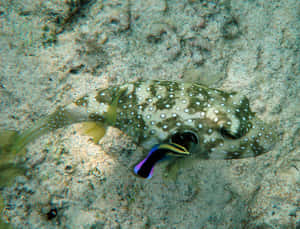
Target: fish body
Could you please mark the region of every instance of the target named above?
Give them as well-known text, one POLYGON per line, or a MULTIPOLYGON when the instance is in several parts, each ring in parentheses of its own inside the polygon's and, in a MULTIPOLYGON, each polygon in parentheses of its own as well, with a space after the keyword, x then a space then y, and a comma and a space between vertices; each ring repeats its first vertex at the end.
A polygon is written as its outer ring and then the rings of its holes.
MULTIPOLYGON (((228 93, 199 84, 160 80, 151 80, 147 81, 139 81, 97 90, 83 96, 72 103, 63 107, 59 107, 56 112, 41 120, 33 127, 25 131, 17 140, 18 144, 15 149, 24 147, 27 143, 45 132, 78 122, 93 122, 103 129, 98 136, 97 141, 105 134, 105 129, 109 126, 117 127, 132 138, 138 144, 144 147, 150 153, 144 160, 135 167, 136 173, 144 165, 150 157, 153 166, 165 155, 167 146, 154 148, 157 144, 178 145, 180 149, 173 152, 177 156, 193 155, 203 159, 237 159, 257 156, 270 150, 275 143, 273 130, 255 116, 250 108, 248 99, 234 92, 228 93), (158 156, 154 161, 153 153, 158 156)), ((147 169, 148 173, 142 177, 150 177, 152 169, 147 169)), ((95 133, 92 128, 87 132, 95 133)), ((172 154, 172 147, 168 150, 172 154)))
POLYGON ((118 128, 133 138, 136 142, 147 150, 151 150, 154 145, 161 143, 173 142, 172 138, 187 132, 194 134, 197 141, 190 150, 193 153, 197 153, 199 157, 207 159, 233 159, 250 157, 254 157, 270 150, 274 144, 274 134, 270 128, 264 123, 255 117, 249 106, 249 102, 246 97, 242 97, 235 92, 231 93, 224 92, 220 90, 208 88, 204 85, 192 83, 185 83, 173 81, 164 81, 153 80, 149 81, 141 81, 108 88, 96 91, 77 100, 72 104, 66 107, 66 110, 81 116, 83 121, 91 120, 114 126, 118 128))

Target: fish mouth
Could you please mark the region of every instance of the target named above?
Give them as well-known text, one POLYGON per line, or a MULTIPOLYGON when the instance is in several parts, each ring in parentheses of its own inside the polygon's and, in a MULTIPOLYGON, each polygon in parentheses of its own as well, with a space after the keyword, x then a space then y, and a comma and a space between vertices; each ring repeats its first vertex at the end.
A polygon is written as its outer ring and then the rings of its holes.
POLYGON ((170 142, 171 144, 174 143, 176 144, 185 147, 189 152, 191 149, 191 148, 199 143, 199 139, 197 135, 197 134, 192 131, 183 131, 181 132, 177 132, 170 137, 170 142))

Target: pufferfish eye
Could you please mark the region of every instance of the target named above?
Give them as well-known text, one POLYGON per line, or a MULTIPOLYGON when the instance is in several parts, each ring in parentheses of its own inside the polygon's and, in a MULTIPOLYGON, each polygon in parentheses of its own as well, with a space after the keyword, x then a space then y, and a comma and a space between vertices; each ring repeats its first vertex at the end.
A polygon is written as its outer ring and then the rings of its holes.
POLYGON ((178 132, 172 135, 171 138, 171 142, 183 146, 188 150, 190 150, 190 148, 194 145, 199 143, 198 138, 196 134, 190 131, 187 131, 183 132, 178 132))

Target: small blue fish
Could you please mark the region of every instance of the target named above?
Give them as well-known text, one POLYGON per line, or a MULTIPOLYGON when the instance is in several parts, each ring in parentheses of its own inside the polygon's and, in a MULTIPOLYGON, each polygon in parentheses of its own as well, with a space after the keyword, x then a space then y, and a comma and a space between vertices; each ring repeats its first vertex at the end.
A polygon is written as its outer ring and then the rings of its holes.
POLYGON ((154 167, 156 163, 166 158, 170 155, 170 156, 181 157, 186 156, 190 154, 185 147, 182 146, 174 143, 169 143, 171 144, 159 144, 154 146, 151 150, 147 157, 135 166, 134 171, 136 174, 144 178, 151 178, 153 173, 154 167))

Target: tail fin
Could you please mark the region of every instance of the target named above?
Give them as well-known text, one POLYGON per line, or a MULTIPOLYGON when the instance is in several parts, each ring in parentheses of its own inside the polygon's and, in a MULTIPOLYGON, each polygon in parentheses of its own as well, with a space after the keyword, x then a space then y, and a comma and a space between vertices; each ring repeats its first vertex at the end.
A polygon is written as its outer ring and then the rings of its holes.
POLYGON ((22 164, 16 162, 16 156, 24 154, 25 150, 20 150, 18 151, 14 150, 14 144, 15 140, 19 137, 18 133, 15 131, 7 130, 9 131, 1 131, 0 134, 0 188, 1 188, 10 184, 17 175, 22 175, 25 171, 22 164))
MULTIPOLYGON (((15 141, 19 136, 17 132, 12 130, 9 130, 5 131, 0 131, 0 189, 11 184, 16 176, 24 174, 25 170, 22 163, 17 163, 16 160, 17 153, 21 154, 25 152, 25 150, 18 151, 12 150, 15 141)), ((4 228, 9 229, 7 228, 12 228, 9 224, 5 223, 0 217, 0 229, 4 228)), ((3 198, 0 193, 0 213, 1 215, 4 208, 4 202, 3 198)))
POLYGON ((21 156, 25 154, 25 146, 40 136, 48 132, 56 129, 73 123, 77 121, 77 117, 73 115, 62 107, 60 107, 54 113, 47 117, 38 121, 30 128, 19 134, 15 131, 9 130, 0 131, 0 187, 6 185, 9 181, 13 180, 11 178, 23 172, 22 165, 16 163, 16 156, 21 156))
MULTIPOLYGON (((9 169, 19 167, 12 164, 15 163, 15 157, 18 155, 23 155, 25 152, 25 146, 42 135, 46 133, 57 129, 74 123, 88 121, 89 118, 84 115, 76 110, 65 109, 65 107, 59 107, 54 113, 38 121, 31 127, 24 131, 23 133, 19 134, 15 131, 0 131, 0 182, 1 180, 0 188, 2 184, 2 179, 3 174, 6 174, 9 169)), ((83 130, 94 138, 94 142, 98 143, 98 142, 104 135, 106 129, 102 123, 95 121, 85 122, 83 130)), ((114 103, 110 108, 106 118, 110 125, 114 123, 116 119, 116 104, 114 103)), ((7 178, 3 178, 5 180, 7 178)))
POLYGON ((76 116, 76 114, 73 114, 65 109, 64 107, 59 107, 54 113, 42 119, 37 121, 32 127, 24 131, 21 135, 17 136, 13 139, 14 141, 10 151, 13 152, 17 153, 23 150, 26 145, 44 134, 62 127, 78 122, 79 117, 76 116))

